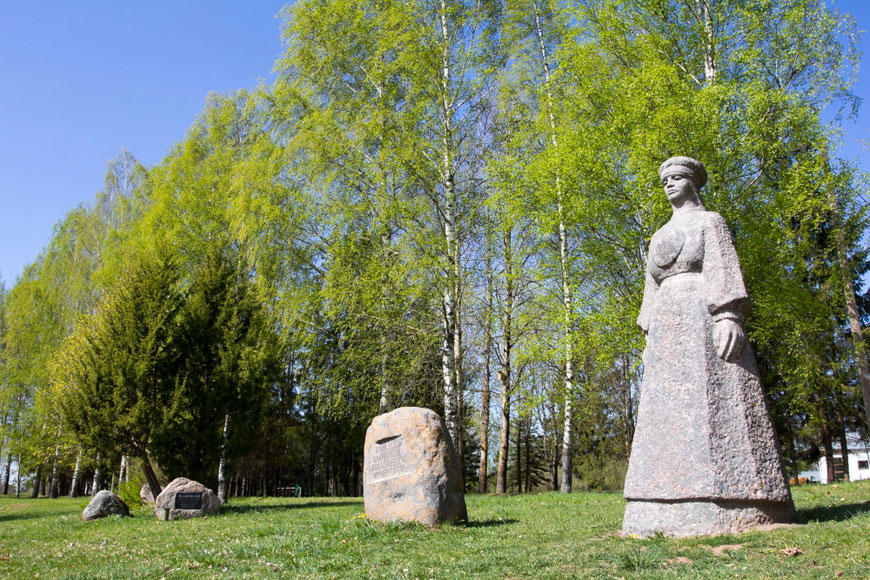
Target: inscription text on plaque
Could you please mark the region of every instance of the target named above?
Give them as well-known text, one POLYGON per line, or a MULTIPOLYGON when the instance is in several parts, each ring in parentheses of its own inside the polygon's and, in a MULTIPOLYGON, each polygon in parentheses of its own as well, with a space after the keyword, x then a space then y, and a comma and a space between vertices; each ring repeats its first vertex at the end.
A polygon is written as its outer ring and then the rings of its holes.
POLYGON ((188 493, 182 492, 175 495, 174 509, 179 509, 202 510, 202 500, 203 494, 202 492, 188 493))
POLYGON ((366 482, 373 483, 398 477, 411 473, 413 469, 412 461, 404 447, 402 436, 394 436, 377 441, 370 449, 371 456, 367 462, 365 478, 366 482))

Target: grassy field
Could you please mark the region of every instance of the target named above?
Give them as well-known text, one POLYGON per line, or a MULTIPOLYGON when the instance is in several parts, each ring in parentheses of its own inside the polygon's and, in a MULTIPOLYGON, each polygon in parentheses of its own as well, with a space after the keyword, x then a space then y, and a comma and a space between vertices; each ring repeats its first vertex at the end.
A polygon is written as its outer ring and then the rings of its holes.
POLYGON ((618 536, 624 502, 618 494, 577 493, 565 496, 554 493, 503 497, 468 495, 469 524, 431 529, 416 525, 380 525, 363 518, 363 503, 355 498, 270 498, 233 501, 220 516, 182 521, 158 522, 150 511, 138 508, 131 519, 114 517, 85 524, 79 517, 88 499, 18 499, 0 496, 0 578, 182 578, 186 577, 445 578, 580 578, 761 578, 784 577, 821 578, 870 578, 870 482, 825 486, 803 486, 793 490, 801 525, 785 529, 687 540, 622 538, 618 536))

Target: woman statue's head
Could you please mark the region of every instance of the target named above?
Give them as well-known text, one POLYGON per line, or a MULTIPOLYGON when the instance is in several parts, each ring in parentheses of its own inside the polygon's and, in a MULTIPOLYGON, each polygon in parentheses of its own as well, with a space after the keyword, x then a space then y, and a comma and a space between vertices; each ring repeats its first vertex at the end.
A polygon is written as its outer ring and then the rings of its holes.
POLYGON ((703 164, 693 158, 682 156, 677 156, 669 159, 662 164, 659 169, 659 175, 669 201, 676 210, 685 207, 704 207, 699 191, 707 182, 707 174, 703 164))

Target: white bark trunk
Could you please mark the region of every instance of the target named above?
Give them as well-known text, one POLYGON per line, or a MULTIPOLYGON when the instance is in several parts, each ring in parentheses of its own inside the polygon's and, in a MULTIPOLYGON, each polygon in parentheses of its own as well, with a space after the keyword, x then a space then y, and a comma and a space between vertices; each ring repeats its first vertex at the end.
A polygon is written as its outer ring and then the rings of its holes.
POLYGON ((222 434, 222 442, 220 459, 218 473, 218 497, 222 504, 227 504, 227 453, 229 434, 230 416, 226 413, 222 434))
POLYGON ((59 445, 56 445, 54 453, 51 477, 51 483, 49 493, 49 497, 55 500, 58 496, 58 487, 59 459, 59 445))
MULTIPOLYGON (((389 369, 389 351, 390 345, 387 334, 390 331, 385 324, 381 331, 380 341, 381 357, 380 366, 382 383, 379 404, 379 414, 386 413, 389 409, 389 399, 391 387, 389 369)), ((391 235, 388 233, 381 234, 382 254, 386 261, 391 254, 391 235)), ((384 303, 389 303, 389 298, 386 294, 388 286, 388 280, 385 273, 382 283, 382 291, 384 294, 384 303)), ((385 315, 384 320, 389 319, 385 315)))
POLYGON ((574 370, 573 366, 574 348, 571 332, 573 316, 573 302, 569 276, 569 261, 567 249, 567 232, 565 223, 564 200, 561 178, 558 167, 558 144, 548 51, 546 47, 539 3, 534 1, 535 25, 545 84, 546 102, 550 131, 550 139, 557 162, 557 170, 555 178, 555 187, 557 202, 562 298, 564 312, 563 319, 563 334, 565 345, 565 362, 564 391, 565 399, 563 433, 561 456, 561 472, 560 492, 571 493, 573 472, 571 451, 573 434, 572 429, 574 405, 574 370))
POLYGON ((95 495, 100 489, 101 485, 100 466, 99 467, 101 457, 99 452, 96 456, 96 464, 93 479, 91 490, 91 496, 95 495))
POLYGON ((512 327, 513 287, 512 272, 512 245, 511 234, 507 231, 504 238, 505 260, 505 299, 502 317, 502 368, 498 375, 502 383, 501 402, 501 425, 497 472, 497 493, 506 493, 507 479, 507 468, 509 452, 510 432, 511 379, 512 327))
POLYGON ((70 493, 69 498, 75 498, 79 496, 79 492, 78 488, 80 484, 81 468, 81 462, 83 453, 82 450, 78 450, 77 458, 73 474, 71 485, 70 493))
POLYGON ((19 452, 17 464, 16 481, 16 497, 20 497, 21 485, 21 464, 22 454, 19 452))
MULTIPOLYGON (((489 363, 492 346, 492 320, 493 306, 492 302, 493 292, 491 241, 487 233, 486 250, 486 285, 484 330, 485 334, 484 345, 484 363, 482 384, 480 425, 481 435, 479 453, 478 492, 482 494, 487 492, 488 484, 488 440, 490 417, 490 384, 491 376, 489 363)), ((489 229, 489 218, 487 214, 487 221, 489 229)))
POLYGON ((715 48, 715 31, 713 25, 711 12, 713 0, 697 0, 697 10, 704 29, 704 55, 705 77, 707 85, 715 84, 717 68, 715 48))
POLYGON ((119 469, 119 477, 118 475, 119 485, 123 483, 127 472, 127 456, 122 454, 119 469))
POLYGON ((441 1, 440 21, 442 48, 441 106, 442 114, 442 181, 445 199, 444 207, 445 267, 445 277, 443 291, 443 312, 442 371, 444 383, 444 402, 446 427, 454 444, 458 444, 460 432, 456 378, 456 355, 455 351, 456 333, 456 285, 455 274, 458 260, 456 222, 456 196, 454 171, 452 153, 452 105, 450 97, 451 74, 449 45, 450 41, 447 24, 447 2, 441 1))

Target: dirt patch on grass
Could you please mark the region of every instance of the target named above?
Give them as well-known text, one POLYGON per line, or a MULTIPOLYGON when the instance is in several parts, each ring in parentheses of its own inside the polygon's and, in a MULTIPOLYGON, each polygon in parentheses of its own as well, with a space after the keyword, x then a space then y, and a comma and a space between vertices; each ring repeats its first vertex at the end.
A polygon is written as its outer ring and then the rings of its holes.
POLYGON ((713 547, 708 546, 704 546, 705 549, 711 550, 714 556, 719 557, 723 557, 726 552, 735 551, 742 549, 744 545, 736 544, 730 544, 728 545, 721 545, 713 547))

